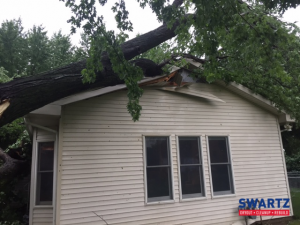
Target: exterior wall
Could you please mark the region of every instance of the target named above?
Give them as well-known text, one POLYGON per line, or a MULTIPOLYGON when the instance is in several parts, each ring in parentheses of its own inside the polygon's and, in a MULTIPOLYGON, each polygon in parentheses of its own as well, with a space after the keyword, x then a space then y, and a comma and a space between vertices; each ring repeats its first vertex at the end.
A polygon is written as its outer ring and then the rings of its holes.
MULTIPOLYGON (((54 210, 53 211, 53 206, 49 205, 50 206, 35 206, 35 200, 36 174, 37 150, 36 152, 37 146, 37 142, 42 141, 51 141, 49 140, 55 141, 56 137, 55 133, 43 130, 39 128, 33 128, 33 137, 32 166, 31 179, 30 202, 30 217, 29 225, 53 225, 53 218, 54 218, 53 214, 54 210)), ((37 115, 30 115, 26 117, 32 122, 42 126, 47 126, 45 127, 55 130, 59 130, 57 125, 58 121, 58 117, 53 117, 37 115)))
POLYGON ((44 208, 40 207, 41 208, 34 207, 33 209, 32 220, 32 224, 35 225, 52 225, 53 223, 53 207, 44 208))
POLYGON ((97 225, 106 224, 138 225, 147 224, 229 224, 242 219, 238 214, 238 199, 243 198, 289 198, 283 159, 279 128, 277 122, 277 118, 269 113, 219 86, 202 84, 196 84, 195 88, 212 93, 226 102, 224 103, 156 90, 152 88, 145 88, 143 97, 140 102, 143 108, 140 120, 134 123, 127 111, 126 106, 127 100, 126 91, 120 91, 64 106, 62 112, 62 149, 60 149, 59 175, 60 179, 58 202, 60 209, 56 216, 60 225, 93 224, 97 225), (149 135, 158 134, 171 135, 171 147, 172 155, 175 203, 152 205, 145 205, 144 191, 143 152, 142 135, 149 135), (206 199, 202 200, 183 202, 179 202, 179 189, 177 156, 176 135, 201 135, 204 161, 206 194, 206 199), (230 135, 230 142, 236 192, 235 196, 219 198, 212 198, 206 141, 205 135, 230 135))

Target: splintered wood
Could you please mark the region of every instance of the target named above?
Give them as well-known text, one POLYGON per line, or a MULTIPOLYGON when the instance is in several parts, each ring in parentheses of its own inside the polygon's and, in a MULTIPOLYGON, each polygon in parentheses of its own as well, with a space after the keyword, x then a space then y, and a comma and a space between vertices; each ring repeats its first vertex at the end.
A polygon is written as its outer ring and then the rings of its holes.
POLYGON ((0 105, 0 117, 1 117, 4 111, 8 108, 10 104, 9 99, 5 99, 7 100, 3 100, 0 105))

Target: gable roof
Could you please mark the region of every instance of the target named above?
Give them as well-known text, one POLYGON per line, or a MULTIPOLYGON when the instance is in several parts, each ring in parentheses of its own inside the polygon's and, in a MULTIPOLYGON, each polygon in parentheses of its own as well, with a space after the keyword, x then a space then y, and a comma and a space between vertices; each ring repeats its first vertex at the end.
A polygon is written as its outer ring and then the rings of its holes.
MULTIPOLYGON (((167 75, 158 76, 149 78, 150 77, 146 77, 139 82, 139 86, 154 86, 158 89, 163 91, 174 92, 181 94, 190 95, 210 100, 224 102, 224 101, 213 94, 201 91, 200 90, 196 92, 192 90, 190 90, 187 86, 191 84, 197 82, 192 78, 188 76, 189 72, 176 67, 172 69, 176 70, 175 71, 167 75)), ((257 105, 273 114, 277 116, 280 124, 295 122, 295 120, 289 115, 284 112, 278 110, 273 103, 262 96, 258 94, 254 94, 251 90, 242 85, 234 83, 226 84, 222 81, 216 81, 215 84, 223 87, 228 90, 257 105)), ((29 114, 40 114, 53 115, 57 116, 61 115, 61 107, 65 105, 79 101, 106 94, 116 91, 126 89, 126 84, 118 84, 120 85, 111 86, 87 91, 75 94, 61 99, 36 110, 33 111, 29 114)), ((189 60, 189 65, 195 67, 201 66, 201 64, 197 62, 192 62, 192 60, 189 60)))

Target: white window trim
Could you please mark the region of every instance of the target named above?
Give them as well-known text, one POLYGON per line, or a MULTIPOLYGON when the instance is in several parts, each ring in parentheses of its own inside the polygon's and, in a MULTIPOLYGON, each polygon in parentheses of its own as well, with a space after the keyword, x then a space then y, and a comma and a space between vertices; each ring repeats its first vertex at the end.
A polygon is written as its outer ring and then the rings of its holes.
POLYGON ((145 205, 167 204, 174 203, 175 203, 174 183, 173 168, 173 164, 172 145, 172 139, 171 141, 172 136, 169 134, 164 135, 162 134, 148 134, 142 136, 143 142, 143 156, 144 176, 144 189, 145 201, 145 205), (171 175, 171 185, 172 195, 172 199, 157 201, 150 201, 149 203, 148 199, 147 178, 147 172, 146 163, 147 165, 146 156, 146 137, 168 137, 169 141, 169 155, 170 159, 171 175))
POLYGON ((232 197, 236 196, 235 182, 235 178, 234 173, 232 160, 231 147, 230 135, 225 135, 219 134, 221 135, 206 135, 206 139, 207 155, 209 171, 210 181, 210 186, 212 199, 215 198, 221 198, 232 197), (210 155, 209 142, 208 138, 211 137, 226 137, 227 139, 228 150, 231 168, 232 175, 232 179, 233 193, 229 194, 219 195, 214 195, 213 188, 212 177, 211 168, 210 155))
POLYGON ((55 139, 40 139, 35 141, 34 154, 34 161, 33 159, 34 165, 34 179, 33 186, 34 184, 33 190, 34 188, 33 197, 33 207, 36 208, 54 208, 55 204, 55 200, 56 196, 55 197, 56 181, 56 165, 57 147, 57 140, 55 139), (37 186, 37 174, 38 168, 37 170, 38 164, 38 149, 39 143, 43 143, 45 142, 54 142, 54 153, 53 172, 53 187, 52 200, 52 204, 48 205, 40 205, 36 204, 37 186))
POLYGON ((180 198, 179 201, 182 202, 190 201, 205 200, 207 199, 206 184, 204 161, 203 152, 202 136, 200 135, 188 135, 184 134, 186 135, 176 135, 176 140, 177 156, 178 174, 178 179, 179 179, 178 183, 179 187, 179 194, 180 198), (181 184, 181 179, 180 156, 179 141, 179 137, 195 137, 199 138, 200 150, 202 164, 203 180, 203 186, 204 196, 199 197, 183 198, 181 184))

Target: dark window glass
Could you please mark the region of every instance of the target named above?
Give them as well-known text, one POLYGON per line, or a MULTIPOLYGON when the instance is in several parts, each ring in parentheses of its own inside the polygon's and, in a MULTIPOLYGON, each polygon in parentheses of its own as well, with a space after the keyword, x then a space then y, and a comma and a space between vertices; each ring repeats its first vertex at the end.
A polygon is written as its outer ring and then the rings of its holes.
POLYGON ((46 142, 44 143, 39 143, 39 151, 38 149, 39 157, 39 161, 38 159, 39 165, 39 171, 52 171, 53 169, 53 164, 54 156, 53 151, 54 153, 54 147, 53 142, 46 142))
POLYGON ((226 138, 221 137, 216 138, 212 137, 213 138, 209 138, 209 142, 210 158, 211 163, 221 163, 228 162, 227 149, 227 147, 226 138))
POLYGON ((153 168, 148 168, 147 171, 147 180, 148 194, 148 198, 158 197, 169 196, 170 192, 170 168, 166 167, 155 167, 153 168))
POLYGON ((181 174, 181 179, 182 195, 192 194, 201 193, 201 189, 200 174, 202 173, 201 168, 202 167, 196 166, 181 166, 180 170, 181 174))
POLYGON ((172 182, 171 169, 170 158, 169 137, 145 137, 146 144, 146 165, 147 187, 147 193, 148 201, 155 201, 168 200, 173 198, 172 189, 172 182))
POLYGON ((211 165, 211 169, 213 185, 213 191, 215 192, 222 191, 226 191, 230 190, 230 179, 229 175, 231 172, 228 165, 211 165))
POLYGON ((197 137, 180 137, 179 140, 179 148, 183 150, 181 151, 180 152, 180 160, 181 164, 199 164, 200 160, 199 153, 199 142, 197 137))
POLYGON ((38 177, 38 181, 40 181, 40 192, 39 201, 42 202, 52 202, 53 186, 53 172, 42 172, 44 173, 39 173, 38 177))
POLYGON ((228 141, 227 137, 210 137, 208 138, 209 142, 209 151, 210 155, 211 171, 213 190, 214 195, 232 194, 234 192, 233 187, 233 180, 231 168, 230 157, 229 152, 228 141))
POLYGON ((37 165, 38 163, 37 170, 37 183, 36 204, 39 205, 48 205, 52 204, 53 186, 53 173, 54 151, 54 142, 40 142, 38 145, 37 155, 38 160, 37 165))
POLYGON ((200 150, 200 141, 199 137, 179 137, 179 146, 180 164, 181 186, 182 197, 185 198, 197 197, 204 196, 203 179, 203 174, 201 157, 200 150))
POLYGON ((147 137, 146 143, 147 157, 147 166, 163 165, 167 165, 169 164, 168 157, 168 137, 147 137))

